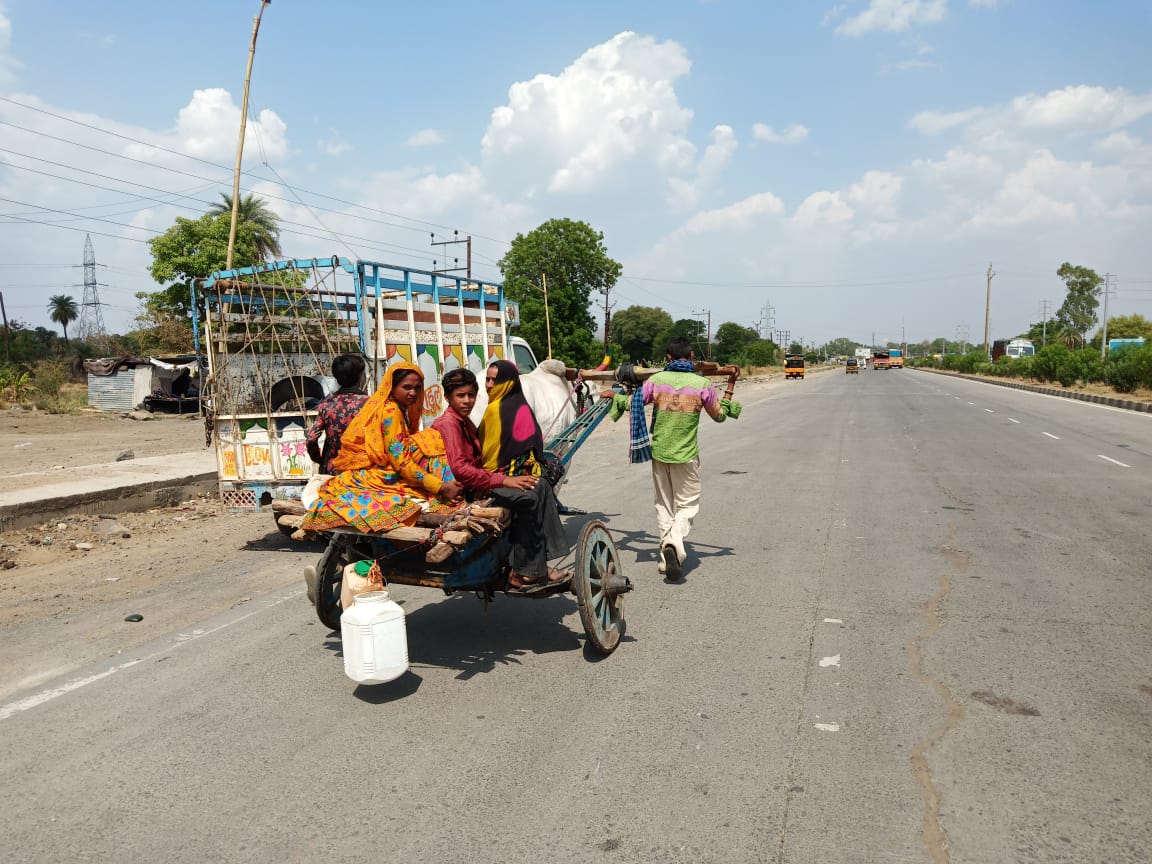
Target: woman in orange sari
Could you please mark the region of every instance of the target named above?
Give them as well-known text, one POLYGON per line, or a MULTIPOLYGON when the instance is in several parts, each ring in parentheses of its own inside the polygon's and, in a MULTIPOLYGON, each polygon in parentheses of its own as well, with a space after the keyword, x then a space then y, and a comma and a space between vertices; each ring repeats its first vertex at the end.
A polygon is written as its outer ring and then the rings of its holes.
POLYGON ((413 523, 422 511, 442 512, 453 508, 448 503, 459 497, 462 491, 450 469, 440 433, 433 429, 419 431, 424 392, 423 372, 413 363, 398 363, 389 368, 382 384, 347 427, 334 466, 340 472, 319 488, 318 497, 306 514, 301 528, 308 531, 324 531, 348 526, 365 533, 378 533, 413 523))

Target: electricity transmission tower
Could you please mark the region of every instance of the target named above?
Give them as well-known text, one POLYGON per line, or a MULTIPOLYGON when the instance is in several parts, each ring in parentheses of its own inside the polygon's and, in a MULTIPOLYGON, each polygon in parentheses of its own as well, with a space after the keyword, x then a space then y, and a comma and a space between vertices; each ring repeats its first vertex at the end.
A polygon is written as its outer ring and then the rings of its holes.
POLYGON ((767 299, 764 306, 761 310, 761 316, 757 328, 760 338, 769 339, 773 335, 775 324, 774 308, 767 299))
POLYGON ((107 287, 106 283, 98 283, 96 273, 96 261, 90 235, 86 235, 83 257, 84 287, 83 299, 80 305, 77 332, 79 340, 90 342, 103 349, 107 340, 101 309, 101 303, 98 293, 98 287, 107 287))

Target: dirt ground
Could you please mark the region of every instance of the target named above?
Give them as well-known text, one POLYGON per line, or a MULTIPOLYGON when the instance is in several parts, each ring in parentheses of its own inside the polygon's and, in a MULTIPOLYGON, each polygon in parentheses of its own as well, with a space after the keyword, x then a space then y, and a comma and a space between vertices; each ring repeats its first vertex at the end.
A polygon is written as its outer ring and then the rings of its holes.
MULTIPOLYGON (((297 544, 280 534, 269 514, 223 512, 215 500, 201 497, 175 507, 107 517, 77 514, 24 529, 0 533, 0 700, 99 658, 108 657, 285 585, 302 584, 303 566, 315 561, 321 550, 316 544, 297 544), (124 621, 132 613, 143 616, 140 622, 124 621)), ((0 481, 26 473, 111 462, 128 449, 138 458, 199 450, 204 447, 203 422, 196 418, 160 415, 151 420, 135 420, 119 415, 88 411, 59 415, 8 409, 0 413, 0 481)))
POLYGON ((122 414, 86 410, 71 414, 54 414, 11 407, 0 413, 0 477, 29 472, 46 471, 58 466, 71 467, 112 462, 124 451, 131 450, 136 458, 199 450, 204 448, 203 420, 191 415, 151 415, 155 419, 137 420, 122 414))

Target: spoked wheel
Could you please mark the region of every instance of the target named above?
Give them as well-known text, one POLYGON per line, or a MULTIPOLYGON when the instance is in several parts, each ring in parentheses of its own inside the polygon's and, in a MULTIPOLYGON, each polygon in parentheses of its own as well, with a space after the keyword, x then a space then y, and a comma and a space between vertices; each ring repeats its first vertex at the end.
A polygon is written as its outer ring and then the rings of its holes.
POLYGON ((341 587, 344 567, 348 564, 360 559, 351 544, 340 534, 333 534, 317 566, 317 577, 314 604, 318 617, 323 624, 333 630, 340 630, 340 617, 343 611, 340 604, 341 587))
POLYGON ((633 586, 623 573, 618 553, 608 529, 600 521, 591 521, 583 529, 577 545, 576 572, 574 583, 582 623, 590 643, 598 653, 607 656, 615 650, 624 632, 625 624, 623 612, 624 596, 633 586))

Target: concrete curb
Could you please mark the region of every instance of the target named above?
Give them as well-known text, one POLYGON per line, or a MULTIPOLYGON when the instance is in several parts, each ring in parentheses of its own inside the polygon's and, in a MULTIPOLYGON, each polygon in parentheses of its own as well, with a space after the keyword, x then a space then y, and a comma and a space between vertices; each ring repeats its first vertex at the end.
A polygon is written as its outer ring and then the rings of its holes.
POLYGON ((209 452, 155 457, 110 465, 96 465, 59 472, 42 473, 43 481, 33 488, 19 489, 0 493, 0 531, 14 530, 49 521, 74 513, 97 514, 112 514, 172 506, 196 494, 215 493, 218 483, 213 454, 209 452))
POLYGON ((1028 384, 1018 381, 991 379, 978 376, 919 367, 908 367, 920 372, 926 372, 956 378, 1047 395, 1104 405, 1144 413, 1152 413, 1152 403, 1096 394, 1083 393, 1045 386, 1028 384))

